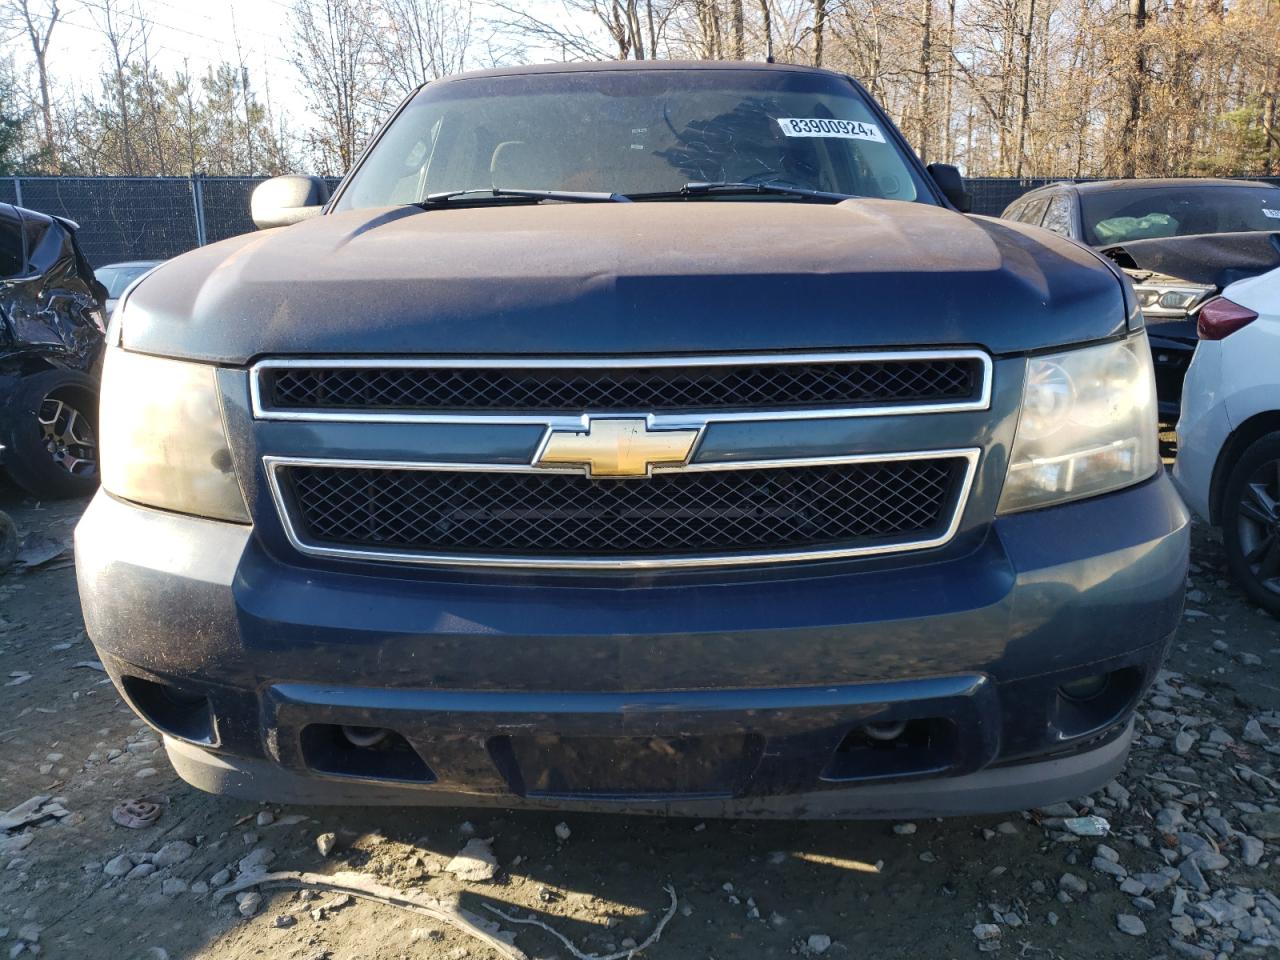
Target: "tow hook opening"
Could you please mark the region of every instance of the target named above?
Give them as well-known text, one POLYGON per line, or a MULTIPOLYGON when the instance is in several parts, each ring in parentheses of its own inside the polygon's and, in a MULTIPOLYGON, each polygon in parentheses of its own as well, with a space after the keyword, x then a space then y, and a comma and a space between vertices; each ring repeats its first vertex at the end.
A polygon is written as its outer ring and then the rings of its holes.
POLYGON ((132 676, 124 676, 121 681, 126 694, 134 707, 144 720, 165 734, 195 743, 210 745, 215 743, 213 713, 209 697, 167 684, 132 676))
POLYGON ((382 728, 343 725, 341 728, 343 735, 351 745, 360 748, 369 748, 376 747, 390 735, 390 731, 382 728))
POLYGON ((420 783, 432 783, 437 778, 401 733, 385 728, 356 725, 312 724, 305 727, 301 734, 302 753, 307 767, 318 772, 335 776, 420 783))
POLYGON ((824 781, 850 781, 882 779, 940 773, 955 765, 958 740, 954 722, 943 718, 917 718, 870 723, 856 727, 846 734, 821 777, 824 781))
POLYGON ((1130 666, 1106 672, 1085 674, 1073 677, 1059 684, 1053 708, 1053 724, 1057 729, 1060 740, 1090 735, 1111 726, 1125 716, 1137 700, 1142 688, 1143 674, 1139 668, 1130 666))

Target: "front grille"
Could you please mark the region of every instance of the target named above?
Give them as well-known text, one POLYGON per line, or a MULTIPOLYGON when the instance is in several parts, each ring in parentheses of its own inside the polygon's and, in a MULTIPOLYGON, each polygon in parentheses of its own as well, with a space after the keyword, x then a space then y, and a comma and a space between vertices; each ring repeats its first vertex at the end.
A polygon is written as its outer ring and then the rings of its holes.
POLYGON ((970 464, 963 456, 924 459, 662 473, 640 480, 593 480, 577 473, 496 472, 316 465, 279 466, 280 490, 298 536, 307 545, 371 552, 485 557, 594 558, 690 557, 740 553, 756 554, 820 547, 860 548, 928 541, 946 535, 970 464))
POLYGON ((548 413, 642 411, 648 412, 753 408, 774 409, 909 404, 963 404, 981 399, 985 366, 978 356, 962 356, 767 363, 746 359, 741 363, 710 365, 657 365, 650 367, 611 367, 603 360, 597 367, 495 366, 326 366, 322 363, 264 367, 259 370, 261 398, 269 411, 332 410, 458 412, 487 411, 548 413))

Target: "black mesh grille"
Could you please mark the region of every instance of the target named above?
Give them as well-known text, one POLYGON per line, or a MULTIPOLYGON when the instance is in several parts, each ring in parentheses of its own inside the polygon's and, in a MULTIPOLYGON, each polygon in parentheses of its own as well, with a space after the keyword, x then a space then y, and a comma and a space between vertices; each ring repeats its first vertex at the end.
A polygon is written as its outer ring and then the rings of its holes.
POLYGON ((482 368, 266 368, 264 396, 272 407, 286 409, 320 409, 567 412, 578 411, 658 411, 945 402, 961 402, 978 398, 982 385, 982 365, 974 358, 766 364, 746 362, 729 366, 578 369, 482 368))
POLYGON ((298 466, 285 468, 285 487, 304 540, 322 545, 462 554, 623 557, 650 554, 677 555, 880 543, 933 538, 947 528, 965 465, 964 459, 941 458, 911 461, 657 474, 642 480, 593 480, 577 474, 511 473, 298 466))

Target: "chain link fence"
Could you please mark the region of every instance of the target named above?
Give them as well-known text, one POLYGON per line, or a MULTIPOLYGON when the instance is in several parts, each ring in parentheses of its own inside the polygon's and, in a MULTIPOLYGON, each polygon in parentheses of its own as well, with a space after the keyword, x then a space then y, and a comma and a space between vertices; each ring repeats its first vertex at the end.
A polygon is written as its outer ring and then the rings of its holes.
MULTIPOLYGON (((167 259, 198 246, 254 230, 248 209, 252 190, 263 178, 237 177, 0 177, 0 200, 74 220, 81 225, 79 237, 87 258, 95 265, 138 259, 167 259)), ((995 216, 1025 192, 1056 181, 1052 178, 972 178, 967 181, 974 213, 995 216)), ((1280 178, 1255 178, 1279 185, 1280 178)))

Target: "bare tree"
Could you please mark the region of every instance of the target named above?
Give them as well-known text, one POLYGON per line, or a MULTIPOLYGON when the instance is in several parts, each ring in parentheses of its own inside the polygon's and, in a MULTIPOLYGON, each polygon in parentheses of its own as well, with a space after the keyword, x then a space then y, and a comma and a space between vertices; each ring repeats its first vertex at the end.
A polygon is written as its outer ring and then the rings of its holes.
POLYGON ((129 92, 129 73, 146 44, 150 28, 146 20, 141 17, 136 5, 126 8, 117 0, 91 0, 86 4, 101 32, 108 58, 104 81, 114 94, 117 128, 115 140, 122 174, 135 175, 141 173, 136 140, 136 120, 129 92))
POLYGON ((357 0, 294 0, 293 11, 296 30, 292 61, 302 80, 313 110, 320 121, 320 128, 312 139, 312 146, 320 162, 328 171, 339 172, 349 169, 371 131, 374 108, 382 99, 375 67, 377 40, 374 22, 368 17, 368 8, 357 0))
POLYGON ((423 83, 462 70, 466 65, 473 37, 475 18, 472 0, 381 0, 384 23, 378 33, 377 48, 384 79, 399 96, 404 96, 423 83))
MULTIPOLYGON (((549 47, 557 51, 563 61, 625 59, 625 57, 615 57, 608 48, 600 46, 590 27, 580 27, 573 17, 566 24, 536 16, 517 4, 509 4, 500 0, 494 0, 492 5, 501 15, 497 22, 498 26, 537 45, 549 47)), ((565 12, 583 12, 583 5, 566 1, 565 12)), ((585 12, 592 12, 588 3, 585 12)))
POLYGON ((48 65, 48 56, 53 32, 63 13, 57 0, 7 0, 0 10, 0 18, 7 22, 15 22, 20 31, 24 33, 31 48, 36 71, 39 91, 39 110, 41 119, 42 147, 50 167, 56 172, 58 165, 56 147, 51 83, 48 65))

